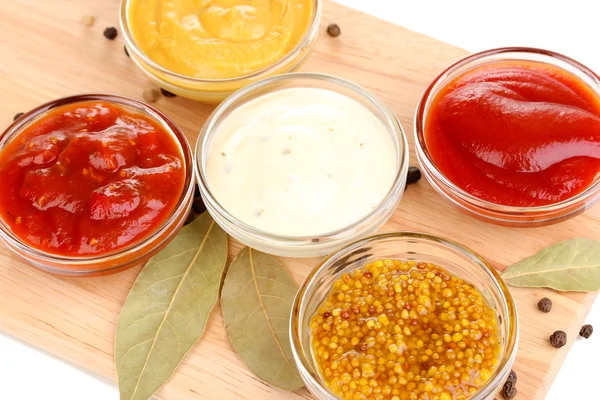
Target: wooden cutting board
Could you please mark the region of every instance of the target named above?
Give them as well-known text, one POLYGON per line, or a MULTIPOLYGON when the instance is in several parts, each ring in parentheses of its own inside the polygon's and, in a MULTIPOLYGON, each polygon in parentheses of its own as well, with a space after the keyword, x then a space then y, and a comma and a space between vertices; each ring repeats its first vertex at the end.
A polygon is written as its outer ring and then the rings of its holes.
MULTIPOLYGON (((119 0, 92 2, 82 0, 14 0, 0 2, 0 80, 4 99, 0 104, 0 125, 7 126, 15 114, 56 98, 86 92, 110 92, 141 98, 142 90, 152 86, 124 53, 122 37, 110 42, 101 35, 106 26, 118 26, 119 0), (96 24, 91 28, 84 27, 79 20, 85 15, 96 16, 96 24)), ((15 258, 4 246, 0 244, 0 330, 101 375, 115 379, 113 340, 118 315, 127 294, 139 271, 139 267, 113 276, 85 279, 60 278, 39 271, 15 258)), ((443 67, 465 55, 465 51, 330 2, 326 2, 318 45, 303 70, 331 73, 363 85, 385 101, 398 116, 413 148, 413 113, 421 92, 443 67), (332 22, 340 24, 342 35, 334 39, 325 35, 325 27, 332 22)), ((600 205, 565 223, 543 228, 521 229, 492 226, 465 216, 446 204, 425 180, 409 188, 392 218, 380 231, 411 230, 433 233, 453 238, 482 254, 499 270, 557 241, 582 236, 600 239, 600 205)), ((561 294, 548 290, 513 289, 521 320, 521 339, 515 368, 519 376, 519 400, 543 399, 573 341, 559 351, 549 346, 548 337, 556 329, 563 329, 574 340, 594 298, 594 294, 561 294), (552 313, 545 315, 537 310, 536 303, 544 295, 555 301, 552 313)), ((270 387, 254 376, 235 352, 225 333, 221 312, 217 307, 212 313, 206 333, 157 397, 164 400, 211 399, 289 399, 312 398, 305 389, 292 393, 270 387)), ((181 98, 162 98, 155 104, 179 124, 192 144, 212 107, 181 98)), ((281 259, 299 284, 319 260, 281 259)), ((234 242, 232 256, 241 247, 234 242)), ((417 165, 413 150, 410 164, 417 165)))

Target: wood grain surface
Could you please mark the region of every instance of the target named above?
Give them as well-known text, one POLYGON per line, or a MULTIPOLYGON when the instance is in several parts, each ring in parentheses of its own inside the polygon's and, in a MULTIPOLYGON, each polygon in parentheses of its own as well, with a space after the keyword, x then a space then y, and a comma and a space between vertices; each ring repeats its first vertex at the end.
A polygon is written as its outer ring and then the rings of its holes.
MULTIPOLYGON (((9 126, 14 114, 59 97, 88 92, 110 92, 140 98, 144 89, 153 86, 124 53, 122 37, 108 42, 101 33, 108 26, 118 26, 119 0, 88 1, 82 0, 0 0, 0 79, 3 97, 0 107, 0 125, 9 126), (90 29, 80 23, 83 15, 95 15, 96 23, 90 29)), ((4 246, 0 246, 0 330, 103 376, 115 378, 113 359, 113 339, 118 315, 127 293, 139 271, 140 267, 112 276, 87 279, 60 278, 39 271, 15 258, 4 246)), ((399 118, 407 134, 412 150, 412 122, 414 110, 422 90, 443 67, 467 53, 463 50, 326 1, 318 45, 303 70, 331 73, 365 86, 386 102, 399 118), (325 26, 333 21, 341 26, 342 35, 334 40, 325 34, 325 26)), ((393 217, 380 231, 412 230, 432 233, 454 238, 483 255, 499 270, 559 240, 580 236, 600 239, 600 207, 596 207, 569 221, 549 227, 525 229, 499 227, 480 222, 461 214, 445 202, 425 181, 409 187, 393 217)), ((561 294, 547 290, 513 289, 521 318, 521 340, 515 369, 519 375, 519 400, 542 400, 573 341, 559 351, 548 345, 548 336, 556 329, 566 330, 570 338, 575 338, 595 294, 561 294), (545 315, 536 310, 536 302, 545 295, 554 300, 552 313, 545 315)), ((305 389, 292 393, 270 387, 254 376, 235 352, 225 333, 221 311, 217 308, 212 313, 206 333, 165 387, 156 396, 163 400, 214 399, 289 399, 312 398, 305 389)), ((212 107, 181 98, 162 98, 155 104, 179 124, 192 144, 212 107)), ((319 259, 301 260, 281 259, 299 284, 319 259)), ((232 256, 241 248, 234 242, 232 256)), ((417 164, 411 149, 411 165, 417 164)))

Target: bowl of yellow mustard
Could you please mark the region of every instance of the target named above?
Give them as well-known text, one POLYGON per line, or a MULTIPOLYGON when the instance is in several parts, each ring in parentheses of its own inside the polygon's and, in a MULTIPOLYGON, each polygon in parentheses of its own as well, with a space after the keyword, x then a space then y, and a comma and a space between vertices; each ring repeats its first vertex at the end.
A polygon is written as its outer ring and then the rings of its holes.
POLYGON ((161 87, 178 95, 205 102, 219 102, 243 86, 266 77, 299 69, 313 48, 317 38, 321 14, 321 0, 121 0, 121 25, 127 50, 138 67, 161 87))

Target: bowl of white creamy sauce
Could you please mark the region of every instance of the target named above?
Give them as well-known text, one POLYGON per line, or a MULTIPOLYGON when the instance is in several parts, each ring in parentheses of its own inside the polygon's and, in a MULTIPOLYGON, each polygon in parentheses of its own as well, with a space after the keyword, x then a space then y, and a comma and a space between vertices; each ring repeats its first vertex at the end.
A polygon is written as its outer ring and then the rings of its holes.
POLYGON ((238 91, 217 108, 206 123, 199 137, 196 149, 196 172, 200 189, 208 210, 216 221, 231 235, 243 243, 259 250, 282 256, 309 257, 327 254, 344 244, 372 233, 386 221, 394 210, 404 191, 408 161, 406 138, 398 122, 390 110, 366 90, 345 80, 322 74, 293 73, 266 79, 238 91))

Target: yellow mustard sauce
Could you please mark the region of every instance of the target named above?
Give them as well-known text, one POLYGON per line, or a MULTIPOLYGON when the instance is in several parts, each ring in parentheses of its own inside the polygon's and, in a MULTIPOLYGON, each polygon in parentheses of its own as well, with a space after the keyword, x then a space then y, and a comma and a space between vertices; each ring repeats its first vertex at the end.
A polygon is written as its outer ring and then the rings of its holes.
POLYGON ((313 0, 131 0, 128 10, 128 21, 131 32, 139 48, 152 60, 168 70, 185 76, 210 79, 219 79, 239 77, 261 70, 277 62, 298 45, 310 26, 313 10, 313 0))

